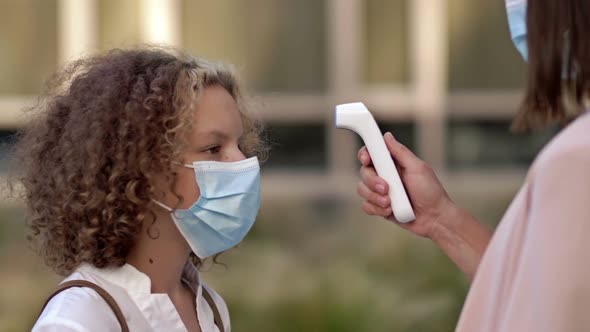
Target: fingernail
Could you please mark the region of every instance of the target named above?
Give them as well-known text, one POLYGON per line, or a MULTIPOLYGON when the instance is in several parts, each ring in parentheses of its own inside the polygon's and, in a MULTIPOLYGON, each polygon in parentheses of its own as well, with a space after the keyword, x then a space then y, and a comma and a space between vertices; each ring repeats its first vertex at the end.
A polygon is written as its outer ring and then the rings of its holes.
POLYGON ((385 197, 381 197, 379 200, 382 206, 383 207, 387 207, 385 206, 389 203, 387 198, 385 197))
POLYGON ((379 183, 376 187, 376 189, 377 189, 379 193, 385 194, 385 186, 380 184, 379 183))
POLYGON ((362 157, 361 155, 361 161, 363 164, 367 163, 367 157, 363 155, 362 157))
POLYGON ((394 136, 390 133, 392 132, 388 132, 385 134, 385 138, 388 139, 393 142, 394 140, 394 136))

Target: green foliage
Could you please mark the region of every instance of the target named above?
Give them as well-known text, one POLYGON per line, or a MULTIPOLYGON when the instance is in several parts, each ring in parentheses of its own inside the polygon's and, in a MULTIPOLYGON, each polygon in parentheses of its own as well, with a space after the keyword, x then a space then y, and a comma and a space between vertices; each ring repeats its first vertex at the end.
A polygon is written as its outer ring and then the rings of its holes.
MULTIPOLYGON (((416 237, 389 222, 363 215, 355 205, 345 201, 327 200, 310 202, 303 201, 266 204, 256 225, 244 243, 222 256, 221 260, 225 265, 206 266, 202 274, 203 279, 223 296, 229 306, 233 329, 237 331, 327 332, 377 331, 452 331, 456 324, 468 287, 465 277, 430 241, 416 237)), ((31 327, 45 297, 60 279, 53 275, 27 247, 25 240, 22 211, 14 209, 0 210, 0 264, 6 268, 0 270, 0 331, 21 331, 31 327)), ((481 204, 483 217, 496 218, 505 207, 506 199, 499 199, 492 212, 490 205, 481 204)), ((471 206, 481 206, 475 200, 471 206)))

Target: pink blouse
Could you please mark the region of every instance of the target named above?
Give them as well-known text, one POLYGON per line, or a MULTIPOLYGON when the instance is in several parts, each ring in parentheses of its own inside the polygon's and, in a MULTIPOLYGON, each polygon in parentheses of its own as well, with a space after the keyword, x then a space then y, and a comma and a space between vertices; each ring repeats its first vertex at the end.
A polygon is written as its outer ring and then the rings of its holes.
POLYGON ((516 331, 520 332, 535 331, 590 331, 590 112, 586 112, 566 128, 546 146, 533 164, 523 186, 504 216, 493 237, 481 262, 470 290, 459 321, 457 331, 466 332, 516 331))

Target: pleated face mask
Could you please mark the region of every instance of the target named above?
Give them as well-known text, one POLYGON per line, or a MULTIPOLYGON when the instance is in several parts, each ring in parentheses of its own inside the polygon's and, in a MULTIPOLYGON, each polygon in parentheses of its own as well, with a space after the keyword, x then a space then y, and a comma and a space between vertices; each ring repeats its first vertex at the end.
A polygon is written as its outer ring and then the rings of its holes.
POLYGON ((528 61, 527 30, 526 16, 527 14, 527 0, 506 0, 506 4, 509 27, 513 43, 525 61, 528 61))
POLYGON ((184 166, 194 169, 196 181, 200 191, 200 198, 188 209, 173 209, 154 199, 154 202, 170 212, 175 223, 181 233, 197 256, 203 259, 224 251, 233 247, 240 243, 254 224, 260 205, 260 168, 257 156, 242 161, 234 162, 200 161, 184 166))

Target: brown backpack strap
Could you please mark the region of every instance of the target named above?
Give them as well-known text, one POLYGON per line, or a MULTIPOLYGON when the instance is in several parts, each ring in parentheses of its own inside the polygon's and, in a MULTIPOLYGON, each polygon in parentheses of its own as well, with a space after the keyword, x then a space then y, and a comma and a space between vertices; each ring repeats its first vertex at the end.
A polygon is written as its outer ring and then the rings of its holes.
POLYGON ((204 298, 209 305, 213 312, 215 325, 218 327, 221 332, 225 332, 225 330, 221 316, 217 306, 208 290, 203 285, 202 289, 202 293, 204 298))
POLYGON ((99 286, 91 282, 84 280, 72 280, 63 283, 59 285, 55 292, 48 297, 41 310, 40 316, 51 299, 61 292, 70 288, 77 287, 87 287, 92 289, 101 296, 112 310, 116 317, 121 327, 122 332, 129 332, 128 326, 121 310, 112 296, 105 290, 99 286))

